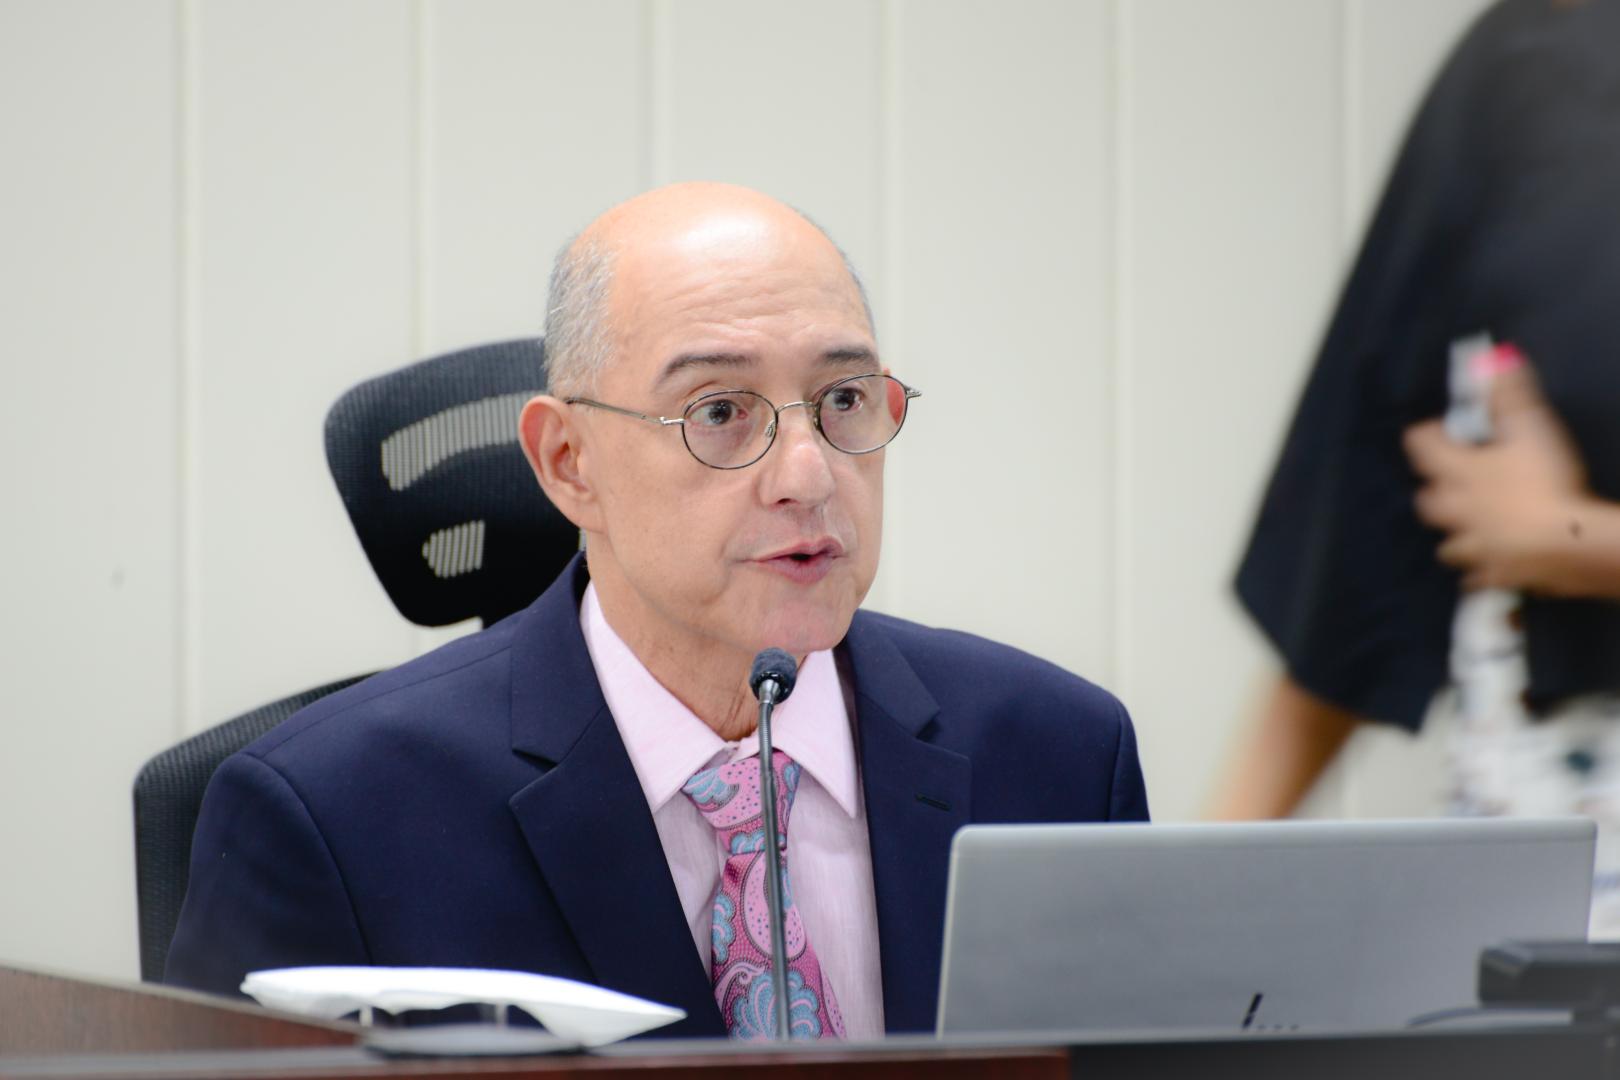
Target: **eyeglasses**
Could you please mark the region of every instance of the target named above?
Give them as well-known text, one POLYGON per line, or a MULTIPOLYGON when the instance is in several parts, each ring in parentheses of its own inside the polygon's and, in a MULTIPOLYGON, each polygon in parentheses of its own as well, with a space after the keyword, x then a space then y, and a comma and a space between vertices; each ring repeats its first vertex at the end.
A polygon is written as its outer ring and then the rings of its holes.
POLYGON ((812 399, 776 406, 760 394, 742 390, 727 390, 704 394, 691 403, 680 418, 653 416, 581 397, 566 397, 565 403, 589 406, 665 426, 680 425, 687 450, 704 466, 724 470, 744 468, 760 460, 774 443, 782 411, 796 407, 808 408, 814 426, 833 448, 852 455, 868 454, 884 447, 898 434, 907 414, 909 400, 921 396, 919 391, 886 374, 866 374, 839 380, 822 389, 812 399))

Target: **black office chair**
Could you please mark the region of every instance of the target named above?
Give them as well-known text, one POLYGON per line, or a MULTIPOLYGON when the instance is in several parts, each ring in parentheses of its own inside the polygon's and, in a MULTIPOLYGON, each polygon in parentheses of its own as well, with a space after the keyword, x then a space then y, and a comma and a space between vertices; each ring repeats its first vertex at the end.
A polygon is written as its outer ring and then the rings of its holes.
MULTIPOLYGON (((544 385, 542 342, 536 338, 475 347, 433 358, 360 384, 337 401, 326 418, 325 441, 329 468, 364 551, 398 611, 416 625, 442 626, 477 616, 485 626, 528 605, 578 550, 578 531, 543 497, 516 442, 516 420, 522 404, 544 385)), ((134 788, 137 893, 142 980, 160 981, 188 882, 191 843, 206 783, 223 760, 305 706, 367 676, 359 675, 294 694, 208 729, 151 758, 138 773, 134 788)))

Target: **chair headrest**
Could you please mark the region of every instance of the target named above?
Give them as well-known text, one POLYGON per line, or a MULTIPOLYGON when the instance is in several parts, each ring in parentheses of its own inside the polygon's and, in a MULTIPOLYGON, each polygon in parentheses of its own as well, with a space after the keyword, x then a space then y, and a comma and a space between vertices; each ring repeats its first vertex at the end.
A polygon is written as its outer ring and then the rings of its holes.
POLYGON ((522 405, 545 387, 542 341, 534 338, 489 344, 441 355, 361 383, 336 401, 325 419, 325 447, 330 470, 366 556, 395 606, 411 623, 436 627, 478 616, 487 625, 527 605, 549 584, 578 549, 578 530, 551 505, 538 486, 518 443, 517 422, 522 405))

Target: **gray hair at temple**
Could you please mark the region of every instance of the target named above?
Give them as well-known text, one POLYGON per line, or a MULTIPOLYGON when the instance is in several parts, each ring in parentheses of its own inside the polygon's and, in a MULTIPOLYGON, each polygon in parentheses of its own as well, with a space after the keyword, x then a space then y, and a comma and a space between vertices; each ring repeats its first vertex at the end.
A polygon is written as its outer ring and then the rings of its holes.
MULTIPOLYGON (((550 280, 544 331, 545 367, 548 393, 558 397, 587 396, 595 393, 598 378, 612 358, 613 343, 607 316, 607 302, 612 286, 615 253, 590 239, 575 237, 565 244, 555 260, 550 280)), ((832 243, 857 290, 869 326, 876 337, 876 324, 865 286, 849 257, 817 222, 794 209, 832 243)))

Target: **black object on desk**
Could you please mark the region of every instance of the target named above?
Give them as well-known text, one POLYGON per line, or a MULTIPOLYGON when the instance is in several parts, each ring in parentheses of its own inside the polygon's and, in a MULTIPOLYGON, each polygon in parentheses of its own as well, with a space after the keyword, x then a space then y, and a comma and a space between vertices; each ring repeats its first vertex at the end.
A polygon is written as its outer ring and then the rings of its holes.
POLYGON ((1573 1009, 1577 1018, 1599 1018, 1620 1006, 1620 942, 1557 941, 1553 942, 1510 942, 1483 951, 1480 958, 1478 992, 1482 1005, 1526 1005, 1551 1006, 1573 1009))

